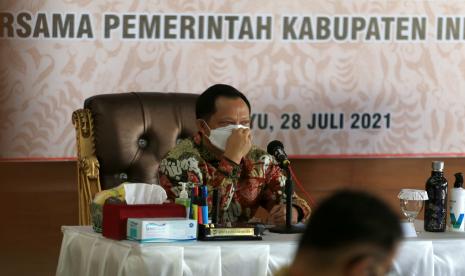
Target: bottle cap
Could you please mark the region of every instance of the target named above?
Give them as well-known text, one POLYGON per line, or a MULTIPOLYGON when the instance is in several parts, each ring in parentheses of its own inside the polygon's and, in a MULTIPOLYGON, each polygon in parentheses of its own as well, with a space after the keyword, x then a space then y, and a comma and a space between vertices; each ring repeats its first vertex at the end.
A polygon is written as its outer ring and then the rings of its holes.
POLYGON ((433 161, 432 163, 432 167, 433 171, 438 171, 442 172, 444 168, 444 162, 442 161, 433 161))
POLYGON ((463 186, 463 174, 460 172, 456 173, 455 176, 456 180, 455 178, 454 188, 462 188, 463 186))
POLYGON ((201 191, 202 195, 201 196, 206 199, 207 197, 208 199, 208 189, 206 185, 204 185, 201 187, 201 191))

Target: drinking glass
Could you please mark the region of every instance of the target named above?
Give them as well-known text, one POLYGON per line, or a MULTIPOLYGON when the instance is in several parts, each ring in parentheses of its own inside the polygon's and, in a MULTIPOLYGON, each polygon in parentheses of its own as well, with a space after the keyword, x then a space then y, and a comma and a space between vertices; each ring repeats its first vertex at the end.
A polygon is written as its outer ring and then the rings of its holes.
POLYGON ((400 199, 400 205, 403 215, 407 217, 408 222, 413 223, 414 223, 415 219, 420 211, 421 211, 424 205, 424 201, 422 200, 418 200, 400 199))
POLYGON ((413 189, 401 189, 398 195, 400 201, 400 205, 403 215, 407 217, 408 223, 406 224, 402 224, 404 228, 405 235, 411 235, 410 232, 416 232, 416 234, 419 234, 419 231, 416 231, 414 222, 418 214, 422 209, 424 205, 424 201, 428 200, 428 196, 427 192, 423 190, 413 189))

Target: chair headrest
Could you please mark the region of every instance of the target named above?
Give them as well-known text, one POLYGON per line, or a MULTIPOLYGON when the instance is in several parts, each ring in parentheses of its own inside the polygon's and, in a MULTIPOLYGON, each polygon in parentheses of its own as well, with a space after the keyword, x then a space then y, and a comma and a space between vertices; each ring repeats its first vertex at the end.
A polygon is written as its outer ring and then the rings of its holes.
POLYGON ((94 131, 96 151, 96 155, 100 163, 100 177, 102 189, 112 188, 124 182, 156 183, 159 162, 176 143, 177 139, 190 137, 197 131, 195 123, 195 102, 198 96, 197 94, 172 93, 139 92, 131 93, 101 94, 88 98, 83 106, 91 111, 94 122, 94 131))

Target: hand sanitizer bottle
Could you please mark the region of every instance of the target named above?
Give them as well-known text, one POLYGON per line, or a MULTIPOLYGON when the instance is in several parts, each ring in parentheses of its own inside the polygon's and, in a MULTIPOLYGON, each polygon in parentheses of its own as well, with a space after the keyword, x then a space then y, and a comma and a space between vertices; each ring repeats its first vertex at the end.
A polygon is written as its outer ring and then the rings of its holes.
POLYGON ((188 194, 186 190, 186 183, 182 182, 179 183, 182 185, 182 189, 178 198, 175 199, 175 203, 178 204, 184 205, 186 209, 186 218, 189 219, 190 207, 190 200, 188 196, 188 194))
POLYGON ((449 221, 450 231, 457 232, 465 232, 465 223, 464 219, 465 215, 465 190, 463 187, 463 173, 456 173, 454 178, 456 178, 453 189, 451 190, 450 203, 450 212, 449 221))

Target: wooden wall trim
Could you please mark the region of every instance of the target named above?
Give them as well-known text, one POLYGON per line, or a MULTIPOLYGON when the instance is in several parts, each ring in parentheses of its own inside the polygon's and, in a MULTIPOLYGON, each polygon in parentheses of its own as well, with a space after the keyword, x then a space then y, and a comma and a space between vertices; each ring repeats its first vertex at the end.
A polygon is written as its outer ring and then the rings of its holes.
MULTIPOLYGON (((0 251, 1 269, 2 275, 51 275, 55 273, 62 237, 60 225, 78 225, 76 161, 57 161, 55 162, 0 162, 0 192, 2 196, 0 207, 6 215, 3 219, 9 226, 0 228, 1 243, 4 247, 0 251)), ((338 188, 354 188, 370 191, 378 195, 400 214, 397 194, 401 188, 415 188, 424 189, 425 181, 429 177, 432 160, 444 160, 446 176, 452 186, 454 172, 465 171, 465 158, 411 158, 405 159, 395 158, 379 159, 296 159, 291 161, 295 172, 308 192, 319 202, 338 188)))

